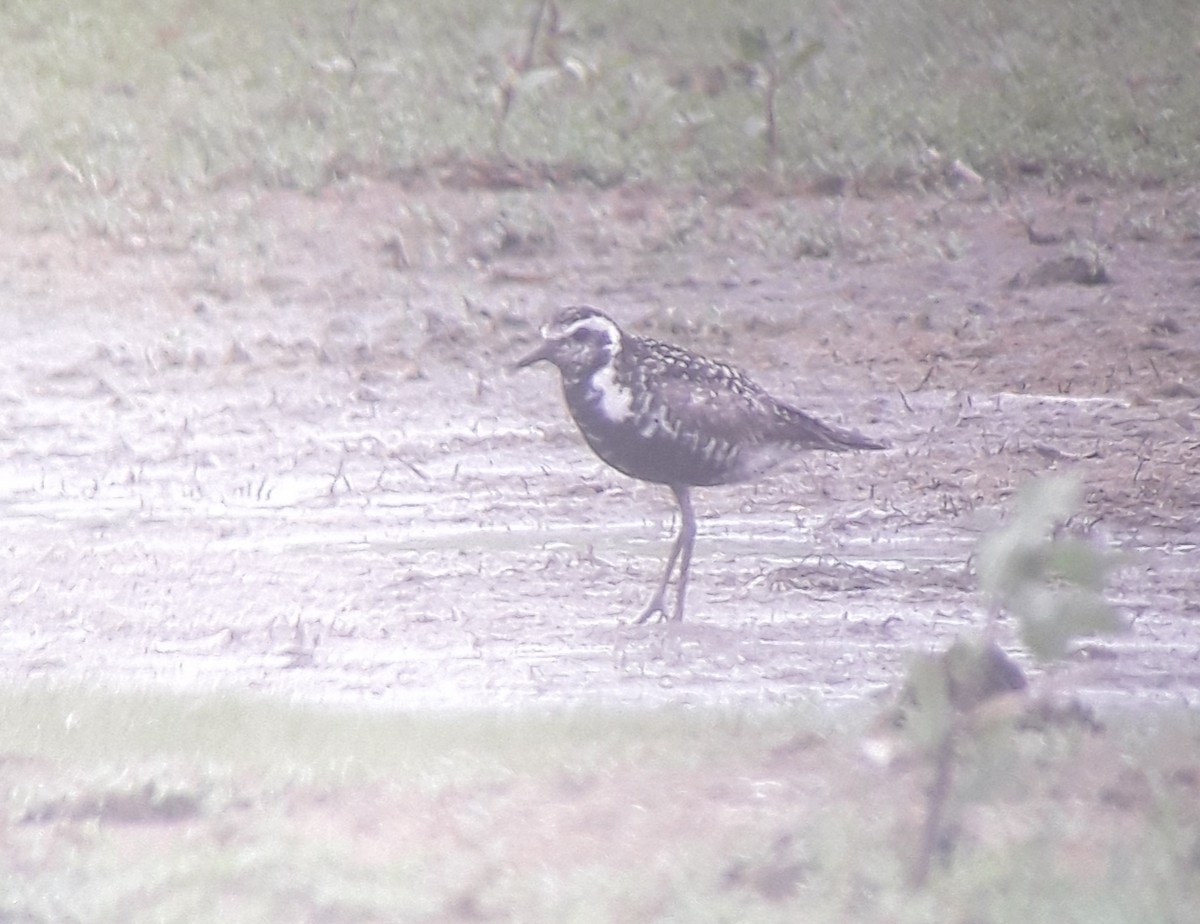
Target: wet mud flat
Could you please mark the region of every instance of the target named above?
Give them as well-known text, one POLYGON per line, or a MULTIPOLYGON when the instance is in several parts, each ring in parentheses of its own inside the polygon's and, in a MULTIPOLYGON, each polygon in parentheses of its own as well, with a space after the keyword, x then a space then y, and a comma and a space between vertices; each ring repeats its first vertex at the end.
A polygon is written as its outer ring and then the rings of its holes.
POLYGON ((199 250, 13 233, 3 284, 0 459, 0 657, 6 677, 197 690, 227 689, 404 708, 858 701, 888 689, 913 653, 943 647, 983 623, 969 556, 1026 479, 1072 471, 1087 487, 1081 529, 1132 554, 1111 591, 1132 629, 1053 670, 1096 701, 1195 701, 1200 687, 1200 439, 1197 435, 1200 244, 1181 229, 1151 236, 1123 232, 1129 214, 1163 213, 1171 194, 1108 190, 1086 197, 1028 192, 1019 201, 929 195, 860 200, 767 200, 708 207, 689 241, 676 244, 679 203, 635 201, 619 192, 521 194, 554 233, 495 233, 514 214, 512 197, 358 184, 313 197, 271 192, 238 199, 230 225, 199 250), (775 393, 824 418, 891 441, 888 453, 803 457, 757 485, 697 491, 700 525, 687 623, 631 626, 652 588, 676 525, 668 491, 627 480, 592 458, 568 420, 550 370, 508 370, 553 306, 594 302, 634 328, 740 364, 775 393), (1038 243, 1013 216, 1033 211, 1042 226, 1101 228, 1105 279, 1071 275, 1065 249, 1038 243), (822 257, 781 243, 794 227, 834 227, 843 243, 822 257))

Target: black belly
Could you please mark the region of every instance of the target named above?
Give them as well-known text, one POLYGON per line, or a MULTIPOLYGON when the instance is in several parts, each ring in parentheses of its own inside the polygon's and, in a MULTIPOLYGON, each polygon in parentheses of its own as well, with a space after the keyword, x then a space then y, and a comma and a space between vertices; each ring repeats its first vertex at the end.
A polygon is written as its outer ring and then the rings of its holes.
POLYGON ((655 483, 703 486, 729 483, 741 480, 745 477, 740 464, 741 453, 736 445, 698 434, 683 432, 672 434, 660 429, 645 436, 632 421, 614 423, 602 418, 590 421, 576 419, 586 441, 601 459, 623 473, 637 479, 655 483))

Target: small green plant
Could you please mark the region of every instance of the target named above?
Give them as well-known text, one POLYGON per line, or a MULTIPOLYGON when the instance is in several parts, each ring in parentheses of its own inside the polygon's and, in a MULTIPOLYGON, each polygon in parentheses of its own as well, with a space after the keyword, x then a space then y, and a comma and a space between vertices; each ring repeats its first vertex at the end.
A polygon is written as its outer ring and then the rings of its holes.
POLYGON ((983 538, 977 554, 977 570, 981 589, 989 600, 989 632, 994 632, 995 621, 1003 611, 1017 619, 1021 640, 1035 658, 1043 662, 1062 659, 1075 639, 1121 631, 1124 626, 1112 605, 1103 597, 1107 578, 1123 557, 1069 532, 1066 526, 1081 502, 1082 489, 1077 480, 1069 477, 1043 478, 1026 487, 1017 498, 1015 513, 1008 525, 983 538))
POLYGON ((982 539, 976 559, 980 588, 989 600, 987 628, 979 639, 959 639, 944 653, 918 657, 909 669, 896 718, 914 749, 930 763, 934 774, 927 792, 926 814, 910 877, 914 887, 923 886, 948 826, 944 820, 953 794, 955 772, 968 745, 982 745, 994 735, 1010 733, 1023 710, 1027 682, 1022 671, 994 640, 998 618, 1005 612, 1017 619, 1021 641, 1035 659, 1044 663, 1064 657, 1078 638, 1121 631, 1124 625, 1104 594, 1107 577, 1122 558, 1069 531, 1069 524, 1081 501, 1082 488, 1074 478, 1056 477, 1037 480, 1020 492, 1011 521, 982 539))
POLYGON ((519 55, 508 57, 505 70, 496 87, 496 105, 492 128, 492 147, 495 154, 502 155, 505 128, 518 95, 525 90, 537 87, 564 75, 582 81, 586 69, 580 62, 566 57, 561 49, 562 37, 559 9, 555 0, 537 0, 525 34, 524 48, 519 55))
POLYGON ((752 85, 761 89, 764 121, 763 131, 765 164, 769 167, 777 163, 779 152, 779 138, 776 101, 780 89, 792 79, 824 49, 824 43, 819 40, 801 41, 795 27, 774 41, 762 26, 753 28, 741 27, 736 33, 739 64, 750 71, 752 85))

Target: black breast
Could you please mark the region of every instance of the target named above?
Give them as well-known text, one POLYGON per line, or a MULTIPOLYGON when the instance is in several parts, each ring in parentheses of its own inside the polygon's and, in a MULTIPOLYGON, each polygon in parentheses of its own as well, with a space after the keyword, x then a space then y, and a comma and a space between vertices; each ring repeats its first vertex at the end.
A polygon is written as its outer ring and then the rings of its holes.
POLYGON ((591 448, 608 464, 629 476, 646 481, 665 484, 714 485, 740 480, 739 465, 740 450, 736 445, 691 431, 674 434, 657 424, 646 424, 646 432, 633 425, 615 425, 603 420, 587 422, 577 418, 580 429, 591 448))
POLYGON ((590 379, 565 385, 564 391, 570 411, 589 446, 608 464, 629 476, 649 482, 703 486, 737 481, 749 476, 742 463, 745 433, 725 432, 706 415, 696 415, 694 406, 674 407, 671 394, 655 386, 661 384, 661 379, 647 381, 644 376, 622 374, 617 368, 608 381, 609 387, 620 389, 619 395, 609 395, 607 401, 590 379))

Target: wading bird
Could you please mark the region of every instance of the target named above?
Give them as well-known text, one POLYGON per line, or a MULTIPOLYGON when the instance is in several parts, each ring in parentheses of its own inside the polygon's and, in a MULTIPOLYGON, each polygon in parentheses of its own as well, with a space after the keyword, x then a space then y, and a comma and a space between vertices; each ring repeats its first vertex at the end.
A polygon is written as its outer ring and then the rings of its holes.
POLYGON ((832 427, 774 398, 737 369, 665 343, 623 332, 612 319, 592 307, 579 306, 562 309, 542 330, 542 344, 515 364, 520 369, 547 360, 560 371, 566 404, 586 442, 602 460, 629 477, 669 486, 678 502, 682 523, 656 590, 636 623, 643 623, 655 615, 682 621, 696 526, 689 489, 754 480, 799 450, 877 450, 884 445, 852 431, 832 427), (673 614, 667 611, 665 597, 677 562, 679 567, 673 614))

